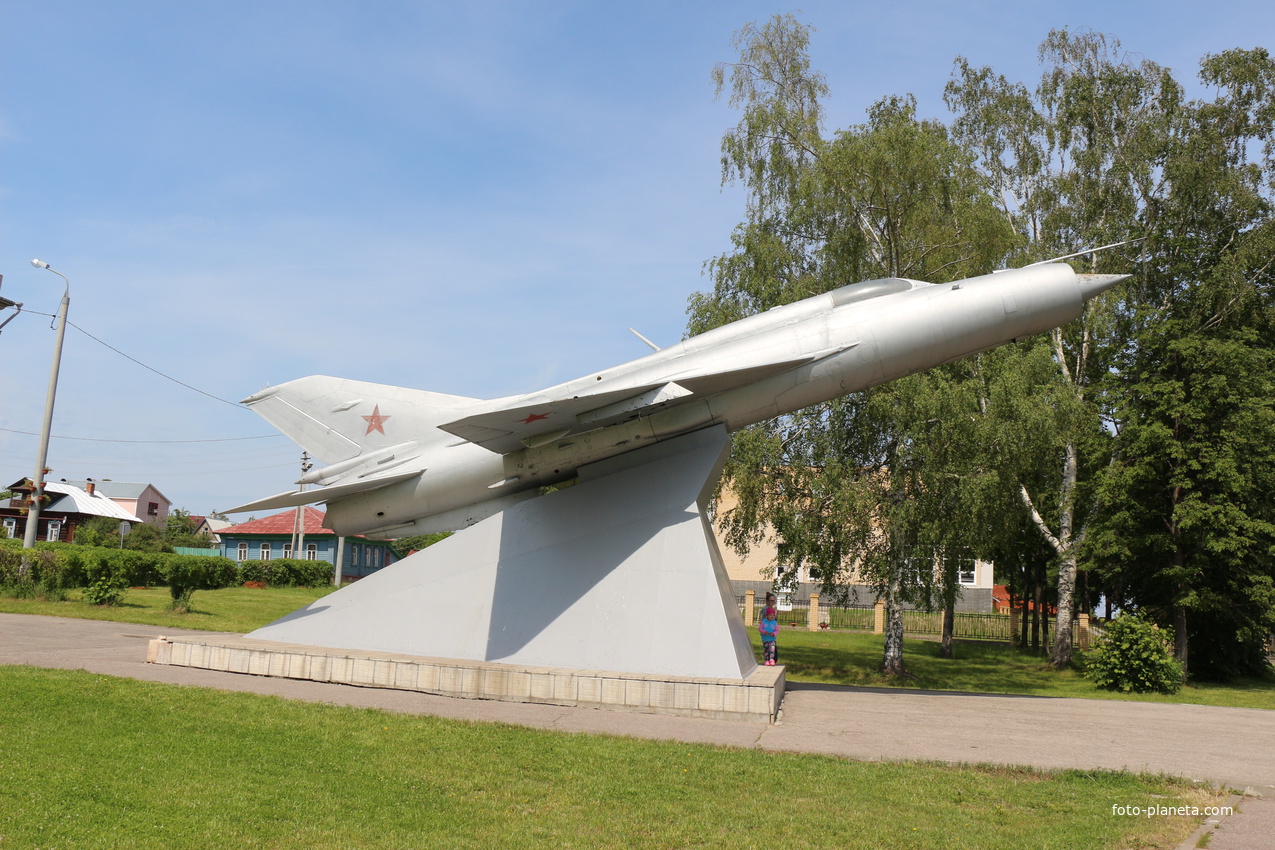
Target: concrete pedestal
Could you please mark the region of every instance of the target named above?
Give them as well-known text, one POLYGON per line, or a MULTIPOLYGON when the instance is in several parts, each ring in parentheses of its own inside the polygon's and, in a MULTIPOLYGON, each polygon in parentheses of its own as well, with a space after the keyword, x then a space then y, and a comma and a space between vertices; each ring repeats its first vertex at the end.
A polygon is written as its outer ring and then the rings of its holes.
POLYGON ((725 461, 729 436, 716 426, 581 468, 577 485, 523 502, 246 636, 255 639, 314 646, 545 667, 611 671, 632 674, 743 680, 757 664, 704 511, 725 461))
POLYGON ((560 705, 720 719, 773 722, 785 692, 785 668, 758 666, 745 679, 694 678, 419 657, 383 652, 341 650, 273 642, 230 635, 160 638, 149 642, 148 659, 151 663, 378 688, 414 691, 463 698, 560 705))

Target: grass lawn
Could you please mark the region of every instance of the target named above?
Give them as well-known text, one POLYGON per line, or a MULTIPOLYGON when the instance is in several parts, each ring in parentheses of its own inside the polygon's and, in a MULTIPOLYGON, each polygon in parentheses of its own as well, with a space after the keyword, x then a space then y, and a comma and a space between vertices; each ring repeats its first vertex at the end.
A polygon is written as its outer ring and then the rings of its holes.
POLYGON ((0 595, 0 612, 104 620, 200 630, 247 633, 332 592, 333 588, 279 588, 257 589, 240 587, 196 591, 192 598, 192 610, 186 614, 176 614, 166 609, 172 599, 167 587, 128 590, 122 606, 91 606, 80 601, 81 591, 73 590, 66 602, 54 602, 32 599, 18 599, 0 595))
MULTIPOLYGON (((1198 704, 1275 710, 1275 675, 1225 684, 1189 683, 1177 695, 1135 695, 1099 690, 1081 675, 1085 658, 1079 653, 1072 669, 1057 672, 1041 657, 1019 653, 1004 644, 957 641, 955 660, 939 659, 937 642, 906 639, 904 659, 916 679, 898 682, 874 672, 881 660, 883 636, 854 632, 810 631, 788 628, 780 632, 780 653, 789 681, 862 686, 888 687, 1198 704)), ((51 602, 0 596, 0 612, 50 615, 138 623, 159 627, 247 633, 328 594, 332 589, 282 588, 256 589, 238 587, 194 593, 192 612, 178 615, 165 610, 171 599, 166 588, 130 589, 122 606, 91 606, 79 601, 79 591, 73 591, 68 602, 51 602)), ((760 641, 755 629, 750 629, 751 638, 760 659, 760 641)))
MULTIPOLYGON (((1082 675, 1084 656, 1079 653, 1071 669, 1059 671, 1049 666, 1045 658, 1017 652, 1007 645, 956 641, 955 659, 940 659, 938 642, 905 639, 904 663, 917 678, 899 682, 875 672, 883 653, 883 636, 853 632, 813 632, 791 629, 779 632, 780 662, 786 666, 788 681, 849 685, 962 691, 1182 703, 1268 709, 1275 709, 1275 675, 1225 684, 1198 683, 1185 685, 1177 695, 1125 694, 1098 689, 1082 675)), ((760 659, 760 640, 754 628, 751 636, 760 659)))
POLYGON ((1164 778, 1102 771, 1035 772, 1030 770, 892 763, 886 764, 479 724, 112 678, 76 671, 0 666, 0 844, 6 847, 180 848, 445 847, 621 847, 1058 848, 1173 847, 1203 818, 1116 815, 1113 806, 1216 806, 1224 801, 1218 793, 1164 778))

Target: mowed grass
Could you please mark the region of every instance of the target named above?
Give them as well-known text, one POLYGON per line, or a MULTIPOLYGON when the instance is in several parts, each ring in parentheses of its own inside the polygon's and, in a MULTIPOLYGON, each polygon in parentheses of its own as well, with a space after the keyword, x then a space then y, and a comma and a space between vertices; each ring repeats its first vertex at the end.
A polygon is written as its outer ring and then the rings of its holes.
POLYGON ((1202 817, 1115 815, 1112 806, 1217 806, 1223 795, 1171 779, 1101 771, 1038 772, 1018 769, 848 762, 832 758, 525 729, 376 711, 26 667, 0 667, 0 845, 5 847, 118 848, 512 847, 1057 848, 1172 847, 1190 833, 1202 817))
MULTIPOLYGON (((894 680, 876 673, 883 651, 883 636, 855 632, 809 631, 799 628, 783 628, 779 637, 781 663, 787 667, 788 681, 858 686, 886 687, 1196 704, 1275 710, 1275 674, 1223 684, 1192 682, 1175 695, 1125 694, 1098 689, 1083 676, 1084 654, 1078 653, 1071 669, 1059 671, 1049 666, 1044 657, 1018 652, 1004 644, 956 641, 956 659, 939 659, 936 641, 905 639, 905 662, 916 679, 894 680)), ((332 592, 332 588, 232 588, 194 593, 192 612, 180 615, 166 610, 171 598, 166 588, 129 589, 122 606, 95 606, 80 602, 78 590, 65 603, 0 596, 0 612, 111 620, 159 627, 247 633, 332 592)), ((750 636, 760 659, 760 640, 754 627, 750 636)))
POLYGON ((172 599, 167 587, 128 590, 122 604, 117 606, 90 605, 80 601, 81 591, 72 590, 67 601, 57 602, 34 599, 18 599, 0 595, 0 612, 117 621, 171 628, 246 633, 267 624, 332 592, 335 588, 256 588, 234 587, 215 590, 199 590, 193 594, 191 612, 179 614, 166 610, 172 599))
MULTIPOLYGON (((1275 709, 1275 674, 1224 684, 1198 682, 1186 684, 1176 695, 1126 694, 1098 689, 1083 676, 1084 654, 1078 652, 1070 670, 1054 670, 1043 656, 1021 653, 1004 644, 956 641, 954 660, 939 658, 939 644, 933 641, 904 639, 904 664, 916 678, 897 680, 877 673, 883 654, 883 636, 851 632, 812 632, 802 629, 785 629, 779 634, 779 656, 790 682, 812 682, 843 685, 1039 695, 1055 697, 1114 699, 1268 709, 1275 709)), ((751 637, 760 659, 760 639, 753 628, 751 637)))

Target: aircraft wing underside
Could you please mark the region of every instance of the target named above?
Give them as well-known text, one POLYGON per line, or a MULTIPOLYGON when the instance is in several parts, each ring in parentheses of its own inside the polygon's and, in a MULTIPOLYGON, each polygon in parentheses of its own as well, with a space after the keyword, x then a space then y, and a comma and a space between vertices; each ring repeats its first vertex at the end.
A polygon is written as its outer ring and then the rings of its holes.
POLYGON ((699 400, 791 370, 839 352, 850 346, 840 347, 785 361, 707 373, 672 374, 664 380, 567 398, 551 399, 546 397, 529 405, 523 398, 518 406, 480 413, 437 426, 442 430, 500 454, 507 454, 590 430, 656 409, 662 409, 699 400))

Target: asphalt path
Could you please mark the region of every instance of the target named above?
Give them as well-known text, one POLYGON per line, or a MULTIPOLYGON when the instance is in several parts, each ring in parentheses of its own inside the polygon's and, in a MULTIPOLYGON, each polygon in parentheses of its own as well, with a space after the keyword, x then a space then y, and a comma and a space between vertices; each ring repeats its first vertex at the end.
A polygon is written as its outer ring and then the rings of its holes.
POLYGON ((544 705, 461 699, 402 691, 273 678, 145 663, 147 641, 159 635, 198 635, 206 633, 113 622, 0 614, 0 664, 72 669, 157 682, 273 695, 286 698, 561 730, 821 754, 868 761, 927 760, 952 763, 1026 765, 1049 769, 1096 768, 1170 774, 1261 794, 1241 801, 1240 813, 1222 821, 1208 845, 1215 850, 1275 847, 1275 711, 1190 705, 789 684, 779 724, 677 717, 544 705))

